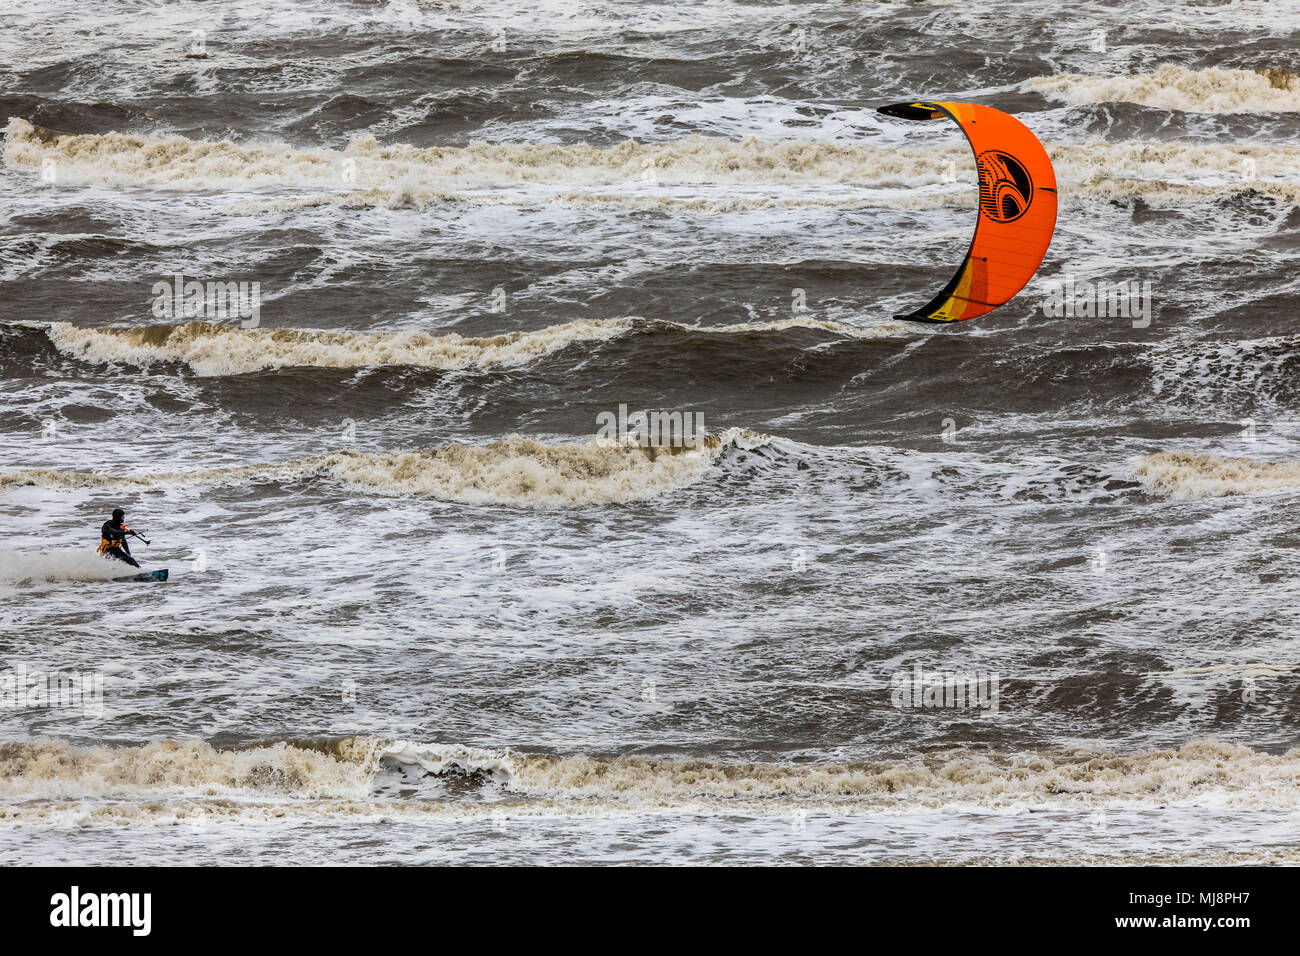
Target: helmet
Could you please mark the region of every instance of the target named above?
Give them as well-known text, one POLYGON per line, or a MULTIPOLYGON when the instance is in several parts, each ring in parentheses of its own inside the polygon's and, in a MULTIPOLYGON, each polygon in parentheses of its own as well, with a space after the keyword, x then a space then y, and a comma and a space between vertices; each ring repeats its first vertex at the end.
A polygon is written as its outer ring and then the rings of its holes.
POLYGON ((124 511, 119 508, 113 510, 112 516, 113 521, 120 522, 124 519, 125 515, 124 511))

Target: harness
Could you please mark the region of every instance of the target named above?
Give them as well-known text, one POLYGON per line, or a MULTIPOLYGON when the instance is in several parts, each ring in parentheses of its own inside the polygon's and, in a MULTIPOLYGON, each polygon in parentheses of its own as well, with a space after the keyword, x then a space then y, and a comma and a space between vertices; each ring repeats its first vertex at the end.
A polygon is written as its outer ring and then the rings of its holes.
POLYGON ((120 538, 116 540, 102 536, 97 551, 101 555, 114 548, 118 548, 126 540, 126 534, 130 529, 123 525, 121 529, 122 534, 120 538))

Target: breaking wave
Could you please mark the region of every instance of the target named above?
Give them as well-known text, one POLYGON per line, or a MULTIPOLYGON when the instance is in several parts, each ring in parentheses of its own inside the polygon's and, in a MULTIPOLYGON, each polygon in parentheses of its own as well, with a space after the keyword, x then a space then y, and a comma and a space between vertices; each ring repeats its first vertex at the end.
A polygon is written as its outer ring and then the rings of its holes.
MULTIPOLYGON (((359 136, 344 150, 296 148, 288 144, 238 145, 228 141, 206 142, 179 136, 153 136, 122 133, 70 134, 38 127, 19 117, 9 118, 3 156, 8 165, 37 169, 50 158, 78 177, 121 185, 145 185, 191 189, 230 186, 354 186, 359 192, 376 187, 412 193, 428 189, 435 193, 492 186, 565 183, 584 186, 620 183, 761 182, 858 181, 865 175, 874 183, 904 185, 915 181, 917 161, 933 153, 919 149, 887 149, 803 140, 763 141, 752 137, 739 142, 696 135, 671 143, 641 143, 631 140, 610 147, 570 144, 476 142, 464 147, 419 147, 401 144, 380 145, 373 136, 359 136)), ((936 166, 934 180, 939 183, 942 170, 936 166)))
POLYGON ((1024 84, 1026 88, 1071 105, 1082 105, 1111 102, 1128 102, 1146 106, 1187 112, 1212 113, 1300 112, 1300 77, 1288 70, 1270 69, 1256 71, 1213 68, 1194 70, 1175 64, 1166 64, 1151 73, 1108 77, 1071 74, 1030 79, 1024 84))
POLYGON ((737 763, 627 756, 608 759, 579 756, 547 756, 473 750, 464 747, 397 742, 382 751, 381 759, 439 774, 486 775, 513 793, 550 799, 603 800, 660 805, 703 800, 731 801, 780 799, 840 801, 881 808, 939 808, 958 803, 988 807, 1094 804, 1112 802, 1197 804, 1208 797, 1214 805, 1300 807, 1294 776, 1300 769, 1300 749, 1276 757, 1233 745, 1201 740, 1176 750, 1129 755, 1080 750, 1048 754, 954 754, 900 761, 869 761, 816 765, 737 763))
POLYGON ((276 481, 297 482, 321 476, 372 494, 426 496, 474 504, 555 507, 632 502, 646 499, 699 481, 728 450, 757 448, 770 442, 768 437, 734 427, 718 435, 705 436, 692 447, 643 447, 602 439, 570 444, 548 444, 516 435, 484 446, 449 444, 431 449, 395 452, 343 451, 271 464, 222 468, 190 473, 123 475, 32 469, 0 473, 0 488, 34 486, 59 489, 188 487, 276 481))
MULTIPOLYGON (((377 799, 374 790, 381 774, 390 771, 457 778, 495 787, 514 800, 510 813, 726 812, 787 813, 797 807, 819 807, 847 813, 957 809, 1004 810, 1108 806, 1291 809, 1299 806, 1300 749, 1274 755, 1213 741, 1195 741, 1177 749, 1128 754, 1078 749, 1039 754, 949 753, 909 759, 812 764, 741 763, 631 756, 538 755, 363 737, 314 742, 284 741, 223 750, 199 740, 163 740, 140 746, 76 746, 54 741, 0 744, 0 795, 19 800, 110 798, 148 800, 151 813, 115 821, 128 822, 171 814, 178 801, 220 801, 200 804, 217 810, 232 797, 243 803, 272 799, 316 814, 428 812, 471 816, 491 812, 494 804, 465 801, 377 799)), ((0 807, 0 819, 19 824, 44 806, 11 803, 0 807)))
MULTIPOLYGON (((464 337, 454 333, 439 335, 413 331, 374 333, 341 332, 299 329, 245 328, 204 322, 93 329, 62 323, 49 324, 46 334, 61 352, 76 359, 96 363, 123 363, 143 366, 156 362, 182 362, 202 376, 233 375, 286 367, 356 368, 379 366, 410 366, 447 370, 519 366, 577 343, 605 341, 625 334, 646 322, 636 317, 579 320, 538 330, 513 332, 491 337, 464 337)), ((875 337, 907 334, 908 328, 896 323, 860 328, 808 318, 794 318, 773 322, 704 327, 669 324, 677 328, 724 334, 783 330, 789 328, 816 328, 848 337, 875 337)))
POLYGON ((1149 491, 1179 499, 1190 499, 1286 491, 1300 489, 1300 462, 1262 462, 1247 458, 1224 458, 1211 454, 1199 454, 1183 452, 1163 452, 1143 456, 1139 461, 1136 470, 1137 477, 1149 491))
POLYGON ((100 329, 81 328, 64 322, 50 325, 46 333, 57 348, 66 355, 88 362, 146 365, 156 362, 182 362, 202 376, 235 375, 270 369, 299 366, 350 368, 390 365, 403 365, 448 370, 517 366, 580 342, 598 341, 618 336, 631 328, 632 319, 579 320, 531 332, 513 332, 491 337, 467 338, 457 334, 432 335, 424 332, 362 333, 267 328, 245 329, 237 326, 200 322, 100 329))
MULTIPOLYGON (((957 138, 946 147, 884 147, 807 141, 728 140, 695 136, 668 143, 625 142, 611 147, 525 143, 474 143, 465 147, 382 146, 371 137, 360 137, 344 150, 302 149, 285 144, 251 145, 121 133, 67 134, 45 129, 17 117, 9 119, 2 156, 9 166, 37 170, 48 160, 56 163, 62 180, 190 190, 282 186, 333 190, 325 195, 238 201, 233 210, 285 209, 326 204, 363 207, 425 207, 447 202, 592 205, 713 213, 791 205, 855 208, 882 206, 912 209, 974 206, 974 168, 968 147, 957 138), (602 186, 645 184, 650 173, 655 184, 670 187, 686 184, 841 184, 853 192, 824 197, 790 189, 778 195, 685 196, 659 193, 599 191, 602 186), (968 171, 970 183, 950 183, 951 168, 968 171), (477 190, 522 186, 506 196, 477 190), (532 187, 557 184, 569 187, 543 193, 532 187)), ((1244 186, 1238 172, 1244 159, 1252 159, 1262 175, 1249 186, 1290 203, 1300 202, 1300 148, 1291 146, 1151 142, 1048 144, 1063 199, 1105 200, 1135 198, 1171 205, 1197 201, 1244 186)))
POLYGON ((370 793, 374 758, 384 744, 379 738, 350 737, 309 747, 300 742, 281 742, 239 749, 218 750, 202 740, 161 740, 141 746, 108 746, 78 747, 58 741, 0 743, 0 794, 9 797, 38 798, 76 798, 157 793, 183 793, 193 796, 275 795, 305 798, 362 797, 370 793))

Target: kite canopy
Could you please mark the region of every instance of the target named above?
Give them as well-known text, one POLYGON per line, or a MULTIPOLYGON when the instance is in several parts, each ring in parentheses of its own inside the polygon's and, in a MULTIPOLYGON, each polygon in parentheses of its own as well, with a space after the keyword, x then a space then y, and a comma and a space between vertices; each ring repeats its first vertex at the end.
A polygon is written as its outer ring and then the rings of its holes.
POLYGON ((960 321, 983 315, 1011 300, 1030 280, 1043 260, 1052 238, 1057 214, 1057 190, 1053 167, 1043 145, 1021 122, 999 110, 982 105, 948 102, 913 102, 878 107, 879 113, 912 120, 951 119, 960 126, 975 154, 979 178, 979 210, 975 231, 966 258, 948 284, 926 305, 895 319, 928 322, 960 321))

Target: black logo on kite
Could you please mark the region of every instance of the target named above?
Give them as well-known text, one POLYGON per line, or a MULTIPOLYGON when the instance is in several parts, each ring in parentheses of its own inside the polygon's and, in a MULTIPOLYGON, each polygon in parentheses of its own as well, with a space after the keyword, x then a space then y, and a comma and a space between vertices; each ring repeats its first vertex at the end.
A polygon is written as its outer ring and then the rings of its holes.
POLYGON ((1015 158, 1007 153, 995 150, 988 150, 977 157, 980 206, 983 214, 995 222, 1010 223, 1020 218, 1028 209, 1033 199, 1033 184, 1028 170, 1015 158))

